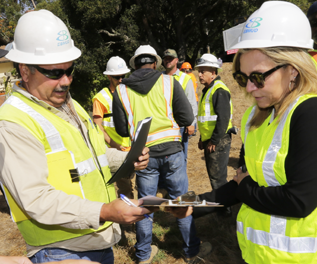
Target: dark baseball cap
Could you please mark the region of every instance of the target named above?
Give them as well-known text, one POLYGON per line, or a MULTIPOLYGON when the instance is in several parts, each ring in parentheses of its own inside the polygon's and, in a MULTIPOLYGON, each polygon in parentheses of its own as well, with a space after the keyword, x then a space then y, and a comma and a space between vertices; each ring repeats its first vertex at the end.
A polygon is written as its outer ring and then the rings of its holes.
POLYGON ((1 49, 0 50, 0 58, 4 57, 9 51, 1 49))
POLYGON ((313 15, 313 14, 317 12, 317 1, 313 3, 308 10, 307 15, 308 18, 313 15))
POLYGON ((174 58, 178 58, 178 56, 175 50, 171 49, 168 49, 164 51, 164 53, 163 58, 169 56, 174 58))

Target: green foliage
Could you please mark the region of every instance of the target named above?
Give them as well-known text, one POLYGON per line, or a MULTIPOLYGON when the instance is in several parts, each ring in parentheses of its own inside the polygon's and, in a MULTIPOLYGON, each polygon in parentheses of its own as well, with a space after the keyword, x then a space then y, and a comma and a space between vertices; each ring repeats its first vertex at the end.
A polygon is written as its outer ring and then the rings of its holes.
MULTIPOLYGON (((111 56, 120 56, 128 62, 133 55, 136 48, 140 45, 151 44, 162 57, 164 49, 173 48, 178 52, 180 62, 187 61, 193 64, 199 55, 206 52, 208 46, 211 53, 220 56, 223 52, 223 46, 222 31, 231 27, 244 20, 253 12, 261 6, 264 0, 190 0, 176 1, 157 0, 153 1, 147 0, 96 0, 92 1, 82 0, 39 0, 35 2, 37 9, 48 9, 63 20, 68 27, 76 46, 82 51, 82 55, 76 62, 76 70, 71 90, 72 96, 88 110, 91 110, 92 104, 91 100, 93 95, 104 87, 109 85, 107 78, 102 73, 106 68, 106 64, 111 56)), ((4 44, 12 41, 15 26, 19 17, 28 9, 33 8, 30 0, 0 0, 0 41, 4 44)), ((313 1, 305 0, 289 0, 306 12, 313 1)))

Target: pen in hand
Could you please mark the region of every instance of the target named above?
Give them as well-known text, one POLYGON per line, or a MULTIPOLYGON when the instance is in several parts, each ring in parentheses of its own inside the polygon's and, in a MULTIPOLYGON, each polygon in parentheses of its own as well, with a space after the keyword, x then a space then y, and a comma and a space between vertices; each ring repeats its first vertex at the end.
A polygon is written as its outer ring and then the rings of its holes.
MULTIPOLYGON (((120 194, 120 198, 127 204, 130 206, 137 207, 132 201, 131 203, 131 200, 124 195, 122 194, 120 194)), ((144 214, 144 216, 148 219, 153 222, 153 220, 148 214, 144 214)))

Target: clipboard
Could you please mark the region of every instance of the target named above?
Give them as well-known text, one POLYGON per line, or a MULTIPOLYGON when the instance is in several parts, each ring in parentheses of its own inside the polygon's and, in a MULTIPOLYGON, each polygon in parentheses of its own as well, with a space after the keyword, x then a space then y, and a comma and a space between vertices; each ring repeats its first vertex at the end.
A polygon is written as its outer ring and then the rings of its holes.
POLYGON ((152 117, 148 117, 138 122, 137 129, 136 128, 135 138, 133 142, 130 150, 126 158, 122 164, 112 177, 111 177, 107 183, 107 184, 111 184, 122 178, 126 178, 130 176, 134 171, 134 163, 139 159, 137 158, 141 155, 147 141, 148 134, 149 132, 152 119, 152 117))
POLYGON ((173 200, 161 198, 154 196, 146 196, 142 198, 138 199, 143 201, 142 207, 187 207, 191 206, 196 207, 224 207, 218 203, 212 202, 208 202, 205 200, 201 201, 197 195, 193 191, 189 191, 189 192, 185 194, 180 196, 178 200, 173 200))

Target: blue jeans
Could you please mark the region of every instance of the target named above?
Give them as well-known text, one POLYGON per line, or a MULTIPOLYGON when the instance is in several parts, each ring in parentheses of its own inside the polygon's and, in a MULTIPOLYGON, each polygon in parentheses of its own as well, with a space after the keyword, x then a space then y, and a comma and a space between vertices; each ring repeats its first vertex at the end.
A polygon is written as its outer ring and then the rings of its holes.
POLYGON ((41 250, 31 257, 30 260, 34 263, 44 263, 56 261, 60 261, 68 259, 81 260, 79 259, 89 260, 101 263, 102 264, 113 264, 114 262, 114 257, 113 253, 112 248, 108 248, 103 250, 89 251, 79 252, 71 251, 66 249, 58 248, 46 248, 41 250))
POLYGON ((182 141, 181 143, 183 147, 184 156, 185 160, 185 166, 187 171, 187 161, 188 145, 188 134, 189 133, 185 132, 185 127, 181 127, 183 128, 180 128, 180 132, 182 136, 182 141))
MULTIPOLYGON (((184 155, 182 151, 168 156, 163 156, 154 158, 150 157, 149 159, 149 163, 146 169, 136 172, 136 181, 138 188, 138 199, 148 195, 156 195, 159 179, 162 181, 171 198, 174 199, 188 191, 188 180, 184 163, 184 155)), ((136 223, 136 236, 137 242, 135 245, 136 253, 136 257, 141 261, 149 259, 151 253, 152 233, 152 222, 146 218, 136 223)), ((183 244, 184 255, 187 257, 192 257, 198 254, 199 250, 200 240, 196 235, 196 229, 192 216, 181 219, 177 219, 178 226, 183 238, 184 243, 183 244)))

